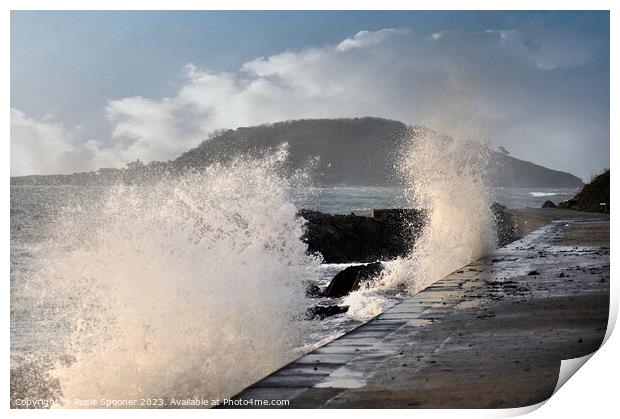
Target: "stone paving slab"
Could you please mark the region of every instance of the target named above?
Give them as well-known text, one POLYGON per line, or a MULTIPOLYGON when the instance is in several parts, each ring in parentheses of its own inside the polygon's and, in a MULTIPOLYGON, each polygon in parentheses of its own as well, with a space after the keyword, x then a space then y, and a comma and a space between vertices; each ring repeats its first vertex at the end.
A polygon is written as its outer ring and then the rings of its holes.
POLYGON ((582 356, 592 352, 600 346, 606 331, 609 302, 609 220, 590 216, 586 219, 560 220, 540 228, 521 239, 451 274, 426 289, 398 304, 356 329, 302 357, 249 387, 234 398, 241 399, 287 399, 293 408, 442 408, 520 407, 538 403, 550 397, 557 382, 561 360, 582 356))

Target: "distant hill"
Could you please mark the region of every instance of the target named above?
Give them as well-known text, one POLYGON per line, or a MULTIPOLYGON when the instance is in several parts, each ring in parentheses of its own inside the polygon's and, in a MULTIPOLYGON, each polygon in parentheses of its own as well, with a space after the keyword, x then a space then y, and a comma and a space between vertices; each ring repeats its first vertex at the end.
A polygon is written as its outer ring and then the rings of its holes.
POLYGON ((309 156, 320 156, 318 183, 324 186, 349 185, 372 185, 379 186, 393 184, 394 151, 399 144, 406 138, 409 128, 401 122, 375 118, 354 119, 322 119, 287 121, 272 124, 226 131, 180 156, 175 163, 183 167, 196 167, 240 153, 252 153, 264 148, 274 148, 285 140, 289 146, 289 164, 291 168, 303 167, 309 156))
MULTIPOLYGON (((288 141, 291 167, 301 167, 309 156, 320 155, 320 183, 327 186, 344 185, 358 185, 391 186, 399 183, 394 168, 397 151, 411 135, 416 135, 415 129, 400 122, 377 118, 366 117, 350 119, 319 119, 290 121, 225 131, 180 156, 174 163, 183 167, 196 167, 240 153, 275 147, 283 141, 288 141)), ((580 178, 568 173, 550 169, 497 152, 491 151, 497 171, 493 177, 497 186, 520 187, 581 187, 583 183, 580 178)))
MULTIPOLYGON (((163 163, 157 162, 147 165, 135 165, 125 170, 106 169, 102 171, 69 175, 43 176, 30 176, 10 179, 12 184, 46 184, 105 183, 118 180, 131 181, 147 178, 151 172, 179 173, 192 168, 198 168, 217 161, 224 161, 241 153, 257 154, 267 149, 274 149, 283 142, 288 142, 290 156, 288 164, 291 169, 303 167, 311 156, 320 156, 316 183, 322 186, 350 185, 355 186, 392 186, 400 184, 394 168, 397 152, 405 140, 416 133, 416 129, 400 122, 378 118, 367 117, 348 119, 315 119, 288 121, 252 127, 245 127, 223 131, 183 154, 174 161, 163 163)), ((577 177, 565 172, 553 170, 497 152, 490 152, 498 171, 493 177, 496 186, 517 187, 580 187, 584 183, 577 177)))

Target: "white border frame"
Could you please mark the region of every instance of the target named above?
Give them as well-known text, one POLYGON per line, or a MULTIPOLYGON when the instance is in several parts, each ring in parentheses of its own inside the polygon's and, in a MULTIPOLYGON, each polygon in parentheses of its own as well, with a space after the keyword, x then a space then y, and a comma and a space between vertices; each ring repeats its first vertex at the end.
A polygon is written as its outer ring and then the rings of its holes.
MULTIPOLYGON (((189 0, 139 2, 127 0, 93 0, 89 1, 69 0, 45 1, 39 0, 3 1, 5 9, 0 18, 2 41, 1 46, 3 59, 1 92, 5 110, 1 118, 4 136, 1 142, 2 169, 6 174, 1 197, 3 210, 2 227, 6 235, 2 241, 2 260, 7 273, 5 287, 9 287, 9 261, 10 231, 9 197, 10 157, 9 148, 10 126, 10 79, 9 75, 10 39, 10 10, 236 10, 351 10, 352 4, 363 10, 610 10, 610 45, 611 81, 610 115, 617 115, 617 97, 612 94, 618 91, 618 29, 620 25, 618 2, 597 0, 587 1, 566 0, 561 2, 548 0, 494 1, 471 0, 467 2, 419 0, 415 2, 396 0, 384 0, 380 2, 361 1, 351 2, 322 0, 289 2, 278 0, 265 0, 260 2, 245 0, 232 0, 216 2, 189 0)), ((533 417, 582 418, 586 415, 606 417, 618 407, 616 390, 619 377, 618 356, 620 344, 617 334, 611 334, 618 312, 618 284, 616 279, 610 281, 611 291, 610 323, 606 342, 574 377, 567 382, 547 403, 522 409, 488 410, 362 410, 329 411, 299 410, 292 411, 280 410, 251 411, 235 410, 185 410, 181 411, 89 410, 87 414, 97 417, 119 416, 124 417, 169 417, 173 414, 185 416, 229 416, 248 415, 255 417, 287 417, 292 414, 301 417, 314 417, 327 414, 342 417, 373 417, 378 414, 396 417, 449 417, 470 418, 515 416, 534 411, 533 417)), ((2 338, 2 363, 5 374, 0 382, 2 401, 0 411, 4 410, 10 417, 83 417, 86 411, 78 410, 37 411, 33 410, 19 411, 9 409, 9 292, 2 292, 1 314, 4 331, 2 338)), ((610 166, 614 166, 620 152, 616 143, 610 140, 610 166)), ((610 138, 618 138, 618 125, 612 116, 610 123, 610 138)), ((617 228, 612 222, 611 247, 616 248, 617 228)), ((618 190, 612 181, 612 212, 617 201, 618 190)), ((615 261, 612 265, 612 278, 614 269, 615 261)))

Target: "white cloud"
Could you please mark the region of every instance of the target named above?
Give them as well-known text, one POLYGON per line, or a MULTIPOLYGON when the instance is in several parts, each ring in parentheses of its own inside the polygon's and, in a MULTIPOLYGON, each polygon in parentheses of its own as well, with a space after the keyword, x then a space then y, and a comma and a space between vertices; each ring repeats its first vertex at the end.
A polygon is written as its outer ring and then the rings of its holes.
POLYGON ((543 39, 534 41, 526 38, 522 33, 516 30, 486 30, 487 33, 498 36, 501 45, 513 54, 530 62, 537 68, 541 70, 551 70, 563 68, 570 68, 583 65, 591 61, 590 53, 583 43, 578 40, 570 38, 565 38, 567 35, 557 35, 553 34, 549 35, 543 39))
POLYGON ((113 151, 102 149, 97 141, 79 139, 76 130, 69 130, 61 122, 54 122, 52 116, 47 115, 40 119, 35 119, 12 107, 10 111, 11 161, 11 176, 15 176, 31 174, 54 174, 90 170, 95 167, 115 166, 119 164, 119 160, 113 151))
POLYGON ((106 115, 113 125, 112 136, 131 140, 125 151, 128 161, 139 157, 144 160, 173 158, 195 145, 212 131, 217 129, 251 125, 289 119, 317 117, 347 117, 373 115, 412 121, 435 95, 441 95, 447 90, 445 73, 440 67, 445 63, 437 58, 416 55, 430 40, 403 29, 385 29, 377 32, 362 31, 339 44, 295 52, 289 51, 248 61, 235 73, 214 73, 189 64, 183 70, 184 83, 175 96, 155 100, 137 97, 110 101, 106 109, 106 115))
POLYGON ((412 33, 410 29, 404 28, 400 28, 396 29, 392 28, 387 28, 375 32, 369 31, 360 31, 352 38, 348 38, 337 45, 336 50, 340 52, 345 52, 351 49, 359 48, 363 48, 379 44, 396 35, 403 34, 408 34, 412 33))
MULTIPOLYGON (((145 161, 172 159, 196 145, 213 130, 300 118, 374 116, 387 117, 411 123, 436 123, 439 118, 451 125, 435 127, 446 131, 462 129, 463 122, 474 118, 483 126, 493 127, 489 134, 502 143, 502 132, 512 125, 526 124, 531 129, 527 138, 519 139, 519 146, 527 150, 528 141, 537 141, 546 134, 546 128, 536 131, 536 120, 555 118, 549 104, 567 103, 563 93, 574 80, 563 79, 561 75, 548 80, 544 76, 555 69, 581 65, 587 61, 587 54, 578 51, 571 55, 571 48, 559 39, 554 39, 555 49, 550 47, 551 43, 531 43, 515 30, 493 30, 478 32, 436 32, 432 34, 419 34, 407 29, 384 29, 376 32, 362 31, 338 44, 281 53, 248 61, 236 71, 215 73, 188 63, 183 70, 183 84, 173 96, 161 98, 130 97, 109 101, 104 113, 112 125, 111 138, 106 145, 90 142, 79 143, 77 134, 57 123, 33 120, 16 110, 15 135, 12 122, 13 165, 19 166, 18 173, 65 171, 84 166, 94 169, 106 162, 115 162, 120 165, 138 158, 145 161), (38 153, 30 151, 37 143, 57 157, 54 164, 34 157, 38 153), (92 157, 80 166, 77 156, 92 157), (67 158, 71 165, 63 166, 67 158)), ((593 122, 580 124, 577 115, 575 136, 588 129, 593 122)), ((561 119, 568 113, 579 115, 579 104, 564 110, 561 119)))

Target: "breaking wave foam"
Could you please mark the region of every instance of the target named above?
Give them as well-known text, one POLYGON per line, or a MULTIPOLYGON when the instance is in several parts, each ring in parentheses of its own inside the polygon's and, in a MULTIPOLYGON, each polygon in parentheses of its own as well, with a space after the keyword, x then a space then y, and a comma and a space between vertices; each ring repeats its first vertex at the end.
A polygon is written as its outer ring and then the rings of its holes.
POLYGON ((536 197, 556 196, 557 195, 568 195, 567 193, 563 192, 530 192, 530 195, 536 197))
POLYGON ((70 399, 124 399, 186 397, 198 396, 210 398, 230 396, 293 358, 308 326, 303 317, 307 304, 303 285, 306 280, 315 279, 320 261, 306 253, 306 245, 300 240, 304 222, 296 217, 297 209, 285 194, 289 183, 277 170, 286 157, 285 149, 261 159, 237 159, 228 164, 211 166, 178 179, 168 179, 146 187, 117 186, 97 207, 66 210, 49 245, 49 256, 38 271, 20 286, 17 292, 36 296, 46 313, 33 312, 33 316, 47 316, 48 322, 59 327, 54 338, 62 341, 63 350, 53 360, 49 375, 58 381, 63 396, 70 399))
POLYGON ((456 137, 448 138, 440 136, 432 131, 421 128, 415 128, 409 142, 400 155, 399 167, 408 186, 407 193, 410 206, 426 210, 426 222, 409 255, 387 266, 387 271, 380 282, 382 286, 403 287, 413 293, 417 292, 457 269, 487 253, 496 243, 496 236, 487 188, 487 179, 492 170, 489 164, 488 148, 477 142, 456 137))

